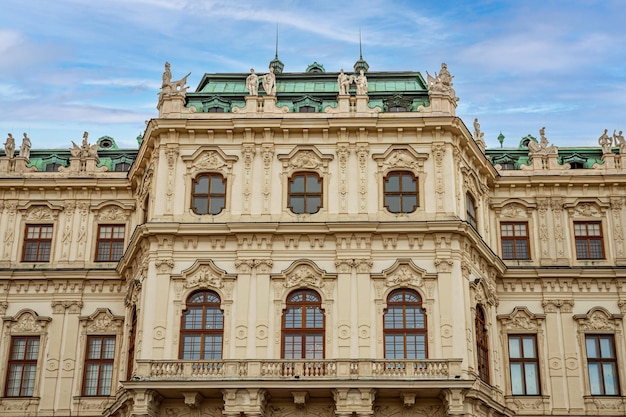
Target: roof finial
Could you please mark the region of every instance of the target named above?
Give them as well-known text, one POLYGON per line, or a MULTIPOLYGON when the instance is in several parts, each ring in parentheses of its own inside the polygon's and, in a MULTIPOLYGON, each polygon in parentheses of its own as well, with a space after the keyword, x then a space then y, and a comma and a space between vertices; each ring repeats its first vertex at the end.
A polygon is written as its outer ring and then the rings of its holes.
POLYGON ((354 67, 355 72, 360 73, 361 69, 365 72, 367 72, 369 68, 369 67, 368 63, 364 60, 363 61, 362 51, 361 30, 359 27, 359 47, 360 55, 359 60, 355 63, 353 69, 354 67))
POLYGON ((361 29, 359 26, 359 44, 360 54, 360 58, 358 59, 362 60, 362 42, 361 33, 361 29))
POLYGON ((274 74, 281 74, 284 68, 284 64, 279 60, 278 55, 278 22, 276 22, 276 41, 275 58, 271 61, 270 62, 269 67, 274 69, 274 74))
POLYGON ((276 22, 276 44, 275 57, 277 60, 278 56, 278 22, 276 22))

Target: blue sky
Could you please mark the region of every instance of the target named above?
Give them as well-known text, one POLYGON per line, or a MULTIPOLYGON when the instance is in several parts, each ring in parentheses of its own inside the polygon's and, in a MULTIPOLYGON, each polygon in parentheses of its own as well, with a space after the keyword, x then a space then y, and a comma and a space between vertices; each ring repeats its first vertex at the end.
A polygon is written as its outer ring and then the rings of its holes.
POLYGON ((108 134, 122 147, 137 147, 135 137, 145 129, 145 121, 156 116, 157 97, 165 60, 170 61, 174 80, 190 72, 189 83, 193 91, 205 72, 247 72, 252 66, 262 72, 274 56, 276 23, 279 28, 279 56, 285 65, 285 72, 300 72, 316 60, 329 71, 352 68, 359 55, 359 29, 362 33, 363 54, 372 71, 403 71, 438 72, 442 62, 447 62, 460 101, 456 112, 471 130, 473 118, 478 117, 489 148, 499 146, 496 138, 501 131, 506 137, 505 146, 515 146, 526 133, 536 136, 543 125, 549 140, 558 146, 595 146, 604 129, 626 131, 626 6, 622 0, 555 1, 547 0, 475 1, 367 0, 355 1, 231 0, 2 0, 2 20, 0 24, 0 134, 11 132, 17 138, 27 131, 35 148, 64 148, 81 139, 83 131, 89 131, 91 141, 108 134))

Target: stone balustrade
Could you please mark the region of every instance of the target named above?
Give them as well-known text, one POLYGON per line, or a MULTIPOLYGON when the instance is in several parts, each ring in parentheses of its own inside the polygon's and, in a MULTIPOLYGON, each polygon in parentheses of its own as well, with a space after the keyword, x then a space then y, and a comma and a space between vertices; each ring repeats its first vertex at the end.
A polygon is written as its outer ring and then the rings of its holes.
POLYGON ((225 380, 232 379, 241 380, 250 379, 277 380, 291 378, 312 380, 321 379, 403 379, 412 380, 449 379, 460 378, 462 359, 425 359, 423 360, 232 360, 210 361, 168 360, 137 360, 137 371, 135 378, 139 380, 163 381, 170 380, 225 380))

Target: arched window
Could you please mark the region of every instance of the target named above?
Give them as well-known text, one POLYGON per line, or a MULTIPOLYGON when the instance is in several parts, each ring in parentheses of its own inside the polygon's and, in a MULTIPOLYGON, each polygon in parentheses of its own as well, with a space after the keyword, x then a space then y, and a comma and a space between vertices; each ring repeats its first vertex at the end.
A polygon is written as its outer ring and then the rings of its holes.
POLYGON ((422 299, 416 291, 408 289, 398 289, 390 293, 387 299, 387 308, 384 315, 385 358, 392 359, 425 359, 427 356, 427 330, 426 315, 422 307, 422 299))
POLYGON ((192 207, 193 211, 197 214, 210 214, 215 215, 220 213, 225 208, 226 180, 221 174, 210 173, 212 174, 203 174, 196 177, 193 182, 192 207))
POLYGON ((477 305, 476 310, 475 324, 476 334, 477 364, 477 369, 478 375, 484 382, 489 383, 489 353, 488 336, 484 311, 480 305, 477 305))
POLYGON ((476 229, 477 228, 476 205, 474 198, 470 193, 467 193, 466 196, 466 221, 476 229))
POLYGON ((204 290, 192 294, 188 297, 185 309, 182 316, 180 358, 186 360, 218 360, 222 358, 223 324, 223 312, 220 308, 220 298, 216 292, 204 290))
POLYGON ((413 213, 418 206, 418 191, 417 178, 410 172, 398 171, 389 173, 384 180, 384 204, 388 211, 392 213, 413 213))
POLYGON ((294 291, 287 296, 286 308, 283 313, 282 326, 282 357, 285 359, 324 359, 325 318, 321 303, 321 299, 318 293, 309 289, 302 289, 294 291))

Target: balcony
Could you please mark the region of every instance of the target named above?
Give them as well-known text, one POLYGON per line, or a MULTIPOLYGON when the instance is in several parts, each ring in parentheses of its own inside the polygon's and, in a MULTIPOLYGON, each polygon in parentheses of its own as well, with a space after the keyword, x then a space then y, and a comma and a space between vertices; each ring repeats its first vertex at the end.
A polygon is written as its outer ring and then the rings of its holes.
POLYGON ((223 381, 227 380, 246 381, 257 381, 306 380, 310 381, 337 380, 389 380, 402 381, 459 379, 461 374, 461 359, 427 359, 423 360, 233 360, 211 361, 163 360, 137 360, 138 370, 133 380, 144 381, 223 381))

